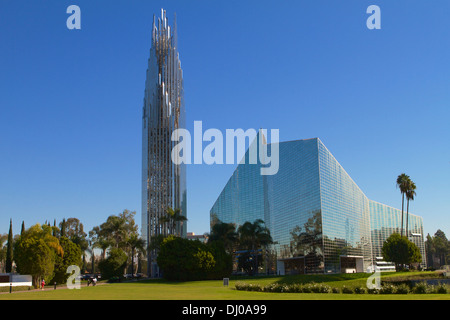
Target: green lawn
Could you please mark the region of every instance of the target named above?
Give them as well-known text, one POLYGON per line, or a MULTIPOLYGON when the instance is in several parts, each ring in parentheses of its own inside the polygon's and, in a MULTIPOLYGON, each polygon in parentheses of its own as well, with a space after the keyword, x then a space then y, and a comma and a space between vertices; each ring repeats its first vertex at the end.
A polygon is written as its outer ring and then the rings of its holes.
MULTIPOLYGON (((229 287, 224 287, 222 281, 201 281, 176 283, 159 280, 152 280, 128 283, 101 284, 94 287, 83 287, 78 290, 61 289, 55 290, 35 291, 0 294, 0 300, 25 299, 68 300, 114 300, 118 299, 125 300, 214 300, 347 300, 351 299, 366 300, 394 299, 399 300, 450 299, 450 294, 425 294, 389 295, 353 294, 273 293, 238 291, 234 289, 234 284, 238 281, 266 284, 276 282, 290 283, 297 282, 325 282, 329 285, 337 287, 359 285, 365 285, 368 274, 339 274, 337 275, 305 275, 277 277, 267 277, 231 279, 229 287)), ((409 279, 416 278, 432 277, 432 274, 421 272, 417 273, 398 274, 394 273, 382 275, 382 280, 391 279, 396 277, 409 279)))

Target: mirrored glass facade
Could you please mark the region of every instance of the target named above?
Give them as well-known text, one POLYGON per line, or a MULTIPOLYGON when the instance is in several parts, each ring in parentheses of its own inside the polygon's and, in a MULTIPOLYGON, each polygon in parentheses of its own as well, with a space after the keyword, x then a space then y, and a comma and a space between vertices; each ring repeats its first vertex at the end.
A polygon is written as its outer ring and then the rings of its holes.
MULTIPOLYGON (((378 261, 382 260, 382 253, 381 249, 385 240, 393 233, 401 233, 401 210, 374 201, 370 201, 371 233, 373 248, 373 257, 374 261, 378 261)), ((421 266, 426 268, 426 255, 424 242, 422 217, 409 213, 408 218, 408 238, 417 245, 420 250, 422 258, 421 266)), ((403 233, 406 234, 406 212, 404 212, 404 222, 403 233)))
MULTIPOLYGON (((260 176, 260 164, 239 164, 210 211, 211 222, 220 221, 240 225, 247 221, 252 222, 257 219, 264 219, 275 243, 272 248, 276 262, 274 271, 281 274, 294 273, 320 273, 365 272, 372 266, 378 249, 377 245, 385 240, 390 234, 386 228, 373 243, 374 231, 384 215, 385 206, 379 207, 369 200, 319 139, 317 138, 279 143, 279 172, 271 176, 260 176)), ((422 218, 410 214, 410 229, 415 235, 419 248, 423 248, 423 239, 416 235, 422 233, 422 218)))

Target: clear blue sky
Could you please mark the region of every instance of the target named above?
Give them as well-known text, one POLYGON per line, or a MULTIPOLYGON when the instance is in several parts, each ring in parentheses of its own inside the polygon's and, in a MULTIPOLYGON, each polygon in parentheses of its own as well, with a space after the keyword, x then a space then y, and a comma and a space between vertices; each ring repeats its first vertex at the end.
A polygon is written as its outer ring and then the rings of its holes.
MULTIPOLYGON (((448 24, 450 1, 410 1, 353 0, 345 1, 253 1, 166 1, 72 1, 54 0, 12 1, 0 0, 0 233, 7 233, 11 217, 17 234, 23 219, 28 226, 48 220, 78 217, 87 231, 126 208, 136 211, 139 225, 141 209, 141 114, 146 69, 150 46, 152 17, 164 7, 171 22, 176 11, 178 23, 179 49, 184 73, 187 126, 192 130, 194 120, 202 120, 204 128, 278 128, 282 141, 319 137, 370 199, 400 208, 401 196, 395 185, 396 176, 405 171, 417 184, 417 198, 411 205, 411 212, 424 216, 425 233, 433 234, 439 227, 450 237, 449 201, 450 187, 450 31, 448 24), (381 30, 367 30, 367 7, 373 3, 381 7, 381 30), (81 7, 81 30, 68 30, 66 9, 71 3, 81 7)), ((188 194, 188 230, 200 234, 209 231, 209 211, 234 169, 234 165, 190 165, 187 172, 188 194)))

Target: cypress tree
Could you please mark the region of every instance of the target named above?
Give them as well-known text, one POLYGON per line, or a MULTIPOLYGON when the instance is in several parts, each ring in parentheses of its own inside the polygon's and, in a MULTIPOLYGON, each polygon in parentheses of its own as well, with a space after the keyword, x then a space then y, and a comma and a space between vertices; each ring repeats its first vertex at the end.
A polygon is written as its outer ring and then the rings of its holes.
POLYGON ((61 224, 61 229, 60 234, 61 232, 61 237, 64 237, 65 235, 65 218, 64 218, 61 224))
POLYGON ((22 221, 21 231, 21 235, 25 232, 25 228, 24 221, 22 221))
POLYGON ((6 261, 5 265, 5 269, 6 273, 10 273, 12 272, 13 252, 13 243, 12 224, 12 219, 10 219, 10 225, 8 237, 6 261))

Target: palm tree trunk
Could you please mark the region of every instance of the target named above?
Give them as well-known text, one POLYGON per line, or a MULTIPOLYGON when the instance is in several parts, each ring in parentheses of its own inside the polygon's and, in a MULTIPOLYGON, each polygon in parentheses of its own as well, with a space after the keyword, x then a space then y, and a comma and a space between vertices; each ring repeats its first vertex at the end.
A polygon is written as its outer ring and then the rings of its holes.
POLYGON ((402 191, 402 207, 401 222, 401 236, 403 236, 403 224, 404 208, 404 194, 402 191))
POLYGON ((409 214, 409 199, 407 199, 407 206, 406 221, 406 237, 408 237, 408 222, 409 218, 408 220, 409 214))

